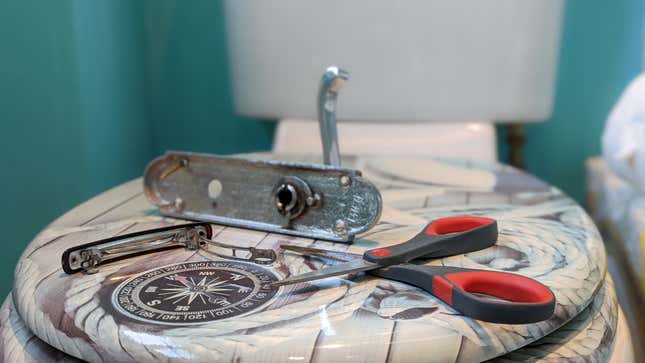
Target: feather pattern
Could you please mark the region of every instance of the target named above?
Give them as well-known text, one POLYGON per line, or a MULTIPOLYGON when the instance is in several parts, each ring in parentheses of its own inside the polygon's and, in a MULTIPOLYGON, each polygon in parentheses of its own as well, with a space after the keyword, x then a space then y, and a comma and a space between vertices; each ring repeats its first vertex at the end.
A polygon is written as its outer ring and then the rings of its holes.
MULTIPOLYGON (((559 191, 532 177, 505 166, 441 160, 391 160, 383 158, 353 158, 352 162, 382 190, 386 204, 380 223, 349 246, 228 227, 219 228, 217 236, 227 242, 275 249, 282 243, 328 248, 347 253, 362 253, 365 249, 397 243, 412 236, 428 220, 449 215, 465 214, 490 216, 498 220, 500 235, 497 245, 489 249, 427 262, 431 264, 511 271, 535 278, 550 287, 556 295, 556 312, 550 320, 528 325, 503 325, 477 321, 461 315, 427 293, 409 285, 362 275, 321 280, 284 288, 274 299, 242 316, 187 326, 172 326, 136 321, 115 310, 110 296, 121 282, 155 268, 191 261, 218 260, 207 253, 181 250, 172 250, 125 260, 102 266, 97 274, 66 276, 51 257, 76 244, 127 232, 183 222, 149 214, 152 206, 135 194, 131 183, 108 192, 111 198, 100 197, 79 207, 79 211, 96 215, 76 216, 73 210, 38 236, 23 256, 16 269, 15 296, 16 307, 28 327, 43 341, 78 358, 94 361, 146 361, 150 360, 197 361, 230 360, 283 361, 291 357, 306 361, 351 361, 361 356, 370 361, 412 361, 420 357, 436 361, 474 362, 492 358, 518 349, 544 337, 577 316, 593 299, 605 274, 605 251, 596 228, 582 209, 559 191), (432 170, 439 162, 442 172, 439 179, 430 172, 414 174, 413 170, 432 170), (466 176, 478 176, 484 183, 458 181, 466 176), (107 211, 93 205, 97 199, 103 202, 107 211)), ((270 270, 276 275, 287 276, 321 268, 329 262, 282 253, 270 270)))

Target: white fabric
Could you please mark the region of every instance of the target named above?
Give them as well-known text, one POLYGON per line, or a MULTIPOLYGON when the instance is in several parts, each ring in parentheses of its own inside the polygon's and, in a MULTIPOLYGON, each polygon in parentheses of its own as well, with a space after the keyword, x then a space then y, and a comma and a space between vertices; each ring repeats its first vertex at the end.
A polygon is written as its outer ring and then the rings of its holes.
POLYGON ((639 75, 627 88, 610 114, 602 136, 602 143, 603 155, 611 169, 641 191, 645 191, 645 75, 639 75))
POLYGON ((596 223, 603 224, 610 223, 620 234, 620 241, 615 241, 622 244, 622 248, 627 252, 628 267, 636 273, 641 279, 645 278, 644 250, 645 244, 645 196, 637 190, 629 183, 615 174, 603 159, 598 157, 588 159, 586 162, 588 201, 589 212, 596 223))

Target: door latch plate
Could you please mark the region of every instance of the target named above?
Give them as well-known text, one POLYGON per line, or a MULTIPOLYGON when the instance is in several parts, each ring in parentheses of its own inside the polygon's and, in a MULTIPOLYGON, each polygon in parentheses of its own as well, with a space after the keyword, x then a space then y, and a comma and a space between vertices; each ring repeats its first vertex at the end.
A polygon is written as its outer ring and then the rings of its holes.
POLYGON ((351 242, 355 235, 371 228, 380 217, 382 201, 378 189, 356 170, 325 165, 293 162, 256 160, 186 152, 169 152, 149 163, 144 175, 144 188, 147 198, 158 207, 163 214, 176 217, 319 239, 342 242, 351 242))

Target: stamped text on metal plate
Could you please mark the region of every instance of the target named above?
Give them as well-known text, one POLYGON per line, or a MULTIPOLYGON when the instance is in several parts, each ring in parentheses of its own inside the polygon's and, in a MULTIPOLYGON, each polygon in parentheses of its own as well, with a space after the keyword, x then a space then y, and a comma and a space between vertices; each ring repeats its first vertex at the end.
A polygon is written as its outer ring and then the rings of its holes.
POLYGON ((374 184, 361 177, 360 171, 326 165, 275 161, 265 161, 183 152, 169 152, 148 164, 144 177, 144 187, 146 195, 164 214, 177 217, 326 240, 348 242, 357 234, 368 230, 377 222, 381 212, 381 196, 374 184))

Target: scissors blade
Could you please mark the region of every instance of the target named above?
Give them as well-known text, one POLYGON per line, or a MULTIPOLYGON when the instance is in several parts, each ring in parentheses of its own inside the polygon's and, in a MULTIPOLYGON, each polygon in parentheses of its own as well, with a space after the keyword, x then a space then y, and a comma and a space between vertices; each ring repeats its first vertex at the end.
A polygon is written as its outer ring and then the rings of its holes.
POLYGON ((362 259, 359 259, 344 263, 334 266, 326 267, 322 269, 309 272, 294 276, 278 281, 272 283, 273 286, 279 286, 315 280, 352 273, 361 272, 381 268, 380 264, 373 263, 362 259))
POLYGON ((340 251, 328 250, 287 244, 283 244, 279 247, 284 250, 300 254, 305 256, 309 256, 323 258, 332 260, 340 262, 346 262, 357 258, 361 258, 361 255, 340 251))

